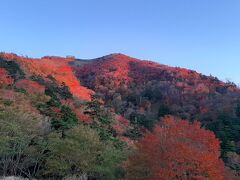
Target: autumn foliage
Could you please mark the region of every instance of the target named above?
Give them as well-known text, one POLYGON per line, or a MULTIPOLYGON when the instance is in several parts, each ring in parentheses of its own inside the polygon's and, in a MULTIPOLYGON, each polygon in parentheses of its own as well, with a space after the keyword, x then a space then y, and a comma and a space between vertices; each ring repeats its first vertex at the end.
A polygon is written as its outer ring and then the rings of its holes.
POLYGON ((114 85, 118 87, 122 82, 130 82, 131 78, 129 74, 130 72, 130 63, 136 61, 136 59, 120 54, 113 54, 95 60, 91 63, 88 63, 84 65, 85 66, 79 68, 75 68, 76 74, 79 76, 87 78, 89 74, 94 74, 94 79, 88 79, 94 83, 108 83, 108 80, 111 80, 114 85))
POLYGON ((47 56, 40 59, 34 59, 30 58, 22 57, 12 54, 5 54, 1 55, 6 59, 9 60, 13 60, 18 62, 27 74, 32 75, 37 75, 42 77, 45 78, 50 76, 54 78, 58 83, 60 85, 63 83, 68 86, 72 94, 77 97, 84 100, 90 100, 91 98, 91 94, 93 94, 93 91, 81 85, 79 81, 74 74, 70 65, 69 64, 73 59, 59 57, 51 56, 47 56))
POLYGON ((220 143, 213 133, 200 127, 200 122, 189 123, 188 121, 177 119, 171 116, 168 116, 163 119, 161 123, 156 126, 153 133, 147 134, 141 141, 136 144, 137 148, 136 154, 129 158, 128 173, 127 179, 145 179, 157 180, 180 179, 196 179, 200 180, 207 179, 220 180, 224 178, 224 163, 219 159, 220 153, 220 143))
POLYGON ((31 94, 37 93, 41 93, 42 95, 45 91, 45 87, 42 85, 34 81, 25 79, 23 79, 16 82, 16 87, 22 89, 26 90, 29 93, 33 93, 31 94))
POLYGON ((1 68, 0 69, 0 86, 7 86, 13 84, 13 80, 8 74, 5 69, 1 68))
MULTIPOLYGON (((45 132, 60 131, 63 138, 66 131, 70 130, 79 124, 88 126, 98 134, 101 141, 107 141, 119 150, 125 150, 125 144, 130 149, 136 149, 136 154, 131 156, 126 163, 126 179, 151 179, 155 180, 182 179, 213 179, 222 180, 224 173, 223 162, 219 159, 220 153, 220 143, 213 133, 221 140, 221 156, 229 170, 226 176, 230 176, 232 170, 239 174, 240 135, 239 131, 240 123, 240 89, 232 82, 225 83, 212 76, 206 76, 191 70, 175 67, 171 67, 153 62, 136 59, 122 54, 113 54, 90 60, 84 60, 68 57, 46 56, 42 58, 29 58, 10 53, 0 53, 0 110, 8 108, 26 113, 37 113, 46 120, 44 127, 45 132), (198 122, 190 123, 197 118, 205 128, 212 131, 204 130, 198 122), (162 119, 161 123, 157 123, 162 119)), ((121 178, 125 177, 125 173, 119 172, 121 178)), ((75 158, 76 154, 72 151, 72 157, 75 158)), ((44 157, 48 151, 43 150, 44 157)), ((26 170, 31 171, 32 165, 26 170)), ((75 166, 69 166, 70 171, 75 166)), ((71 153, 68 149, 66 156, 71 153)), ((17 173, 24 176, 22 171, 17 173)), ((97 178, 99 174, 93 173, 97 178)), ((61 141, 59 148, 63 145, 61 141)))

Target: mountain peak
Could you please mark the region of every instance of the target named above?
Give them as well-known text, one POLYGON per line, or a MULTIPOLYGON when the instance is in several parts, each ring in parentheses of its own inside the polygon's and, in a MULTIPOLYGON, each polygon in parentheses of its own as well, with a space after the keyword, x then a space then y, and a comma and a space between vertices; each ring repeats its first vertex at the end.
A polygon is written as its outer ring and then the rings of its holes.
POLYGON ((113 57, 124 57, 127 58, 125 57, 131 58, 131 57, 125 54, 121 53, 113 53, 106 56, 113 57))
POLYGON ((137 60, 137 59, 121 53, 114 53, 107 55, 94 59, 97 60, 105 60, 120 61, 128 61, 137 60))

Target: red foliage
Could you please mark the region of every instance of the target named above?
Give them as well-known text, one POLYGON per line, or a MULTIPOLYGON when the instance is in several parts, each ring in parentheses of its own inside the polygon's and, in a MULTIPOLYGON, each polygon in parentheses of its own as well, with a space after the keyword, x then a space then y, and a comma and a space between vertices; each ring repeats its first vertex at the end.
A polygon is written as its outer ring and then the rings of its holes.
POLYGON ((33 93, 31 94, 38 93, 44 93, 45 91, 45 87, 42 85, 34 81, 26 79, 20 79, 22 80, 18 80, 15 85, 16 85, 17 88, 25 89, 28 93, 33 93))
POLYGON ((118 135, 123 135, 129 127, 130 123, 129 120, 128 120, 122 116, 120 115, 116 115, 115 117, 116 121, 114 121, 111 125, 112 129, 115 130, 118 135))
POLYGON ((51 111, 61 116, 64 115, 61 113, 61 109, 57 107, 51 107, 51 111))
POLYGON ((17 61, 28 75, 39 75, 46 78, 46 77, 50 75, 56 79, 60 86, 63 83, 68 86, 72 94, 77 97, 84 100, 91 100, 91 94, 93 94, 93 91, 85 87, 81 86, 81 85, 79 81, 75 76, 69 64, 69 62, 73 61, 73 59, 57 57, 45 57, 41 59, 33 59, 17 56, 13 54, 3 54, 4 58, 11 60, 17 61))
POLYGON ((233 92, 238 91, 237 88, 230 84, 223 83, 217 79, 213 77, 208 77, 194 71, 183 68, 176 68, 164 65, 159 64, 154 62, 135 59, 122 54, 112 54, 101 58, 95 59, 91 61, 80 66, 74 68, 77 76, 88 85, 97 91, 103 93, 110 93, 110 90, 114 91, 118 90, 125 91, 131 86, 135 83, 138 85, 142 84, 147 83, 154 80, 171 82, 171 85, 183 90, 184 94, 192 95, 199 94, 207 95, 216 91, 216 88, 227 88, 228 90, 233 92))
POLYGON ((120 115, 118 117, 117 115, 117 120, 122 124, 126 126, 129 126, 130 123, 129 120, 120 115))
POLYGON ((113 126, 112 124, 113 131, 114 129, 117 133, 118 134, 123 134, 125 131, 124 127, 119 124, 114 124, 113 126))
POLYGON ((8 86, 13 84, 13 80, 8 74, 5 69, 1 68, 0 69, 0 86, 8 86))
POLYGON ((224 163, 219 159, 220 153, 219 151, 220 147, 220 143, 213 133, 207 130, 201 128, 199 122, 189 123, 188 121, 176 119, 174 117, 168 116, 163 119, 162 123, 155 128, 153 133, 150 133, 136 145, 138 149, 137 153, 129 159, 129 168, 128 179, 149 179, 153 180, 180 179, 212 179, 219 180, 224 179, 224 163))
POLYGON ((119 87, 120 84, 124 82, 128 82, 132 80, 131 79, 129 75, 130 67, 129 63, 137 60, 121 54, 114 54, 112 55, 107 56, 95 60, 91 63, 86 64, 83 66, 79 68, 75 68, 76 74, 79 76, 84 76, 90 74, 94 74, 95 76, 93 81, 98 84, 105 83, 109 80, 111 80, 114 85, 114 86, 119 87))
POLYGON ((132 140, 128 137, 124 136, 120 136, 119 139, 122 141, 127 143, 129 147, 134 147, 134 141, 132 140))
POLYGON ((85 114, 84 115, 84 110, 78 108, 77 110, 75 107, 74 112, 75 112, 77 117, 79 120, 80 121, 87 123, 90 123, 92 120, 90 116, 85 114))

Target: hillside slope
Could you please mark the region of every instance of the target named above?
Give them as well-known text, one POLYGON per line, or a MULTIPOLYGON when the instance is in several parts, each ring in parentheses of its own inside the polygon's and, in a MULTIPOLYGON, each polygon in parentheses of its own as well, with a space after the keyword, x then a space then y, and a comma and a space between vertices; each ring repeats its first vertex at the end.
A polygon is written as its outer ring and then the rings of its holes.
POLYGON ((34 59, 23 57, 18 56, 14 54, 3 54, 2 57, 7 60, 11 61, 15 61, 20 64, 24 71, 26 72, 27 76, 40 76, 44 78, 50 77, 51 76, 60 84, 64 83, 67 87, 68 86, 72 94, 77 97, 84 100, 90 100, 93 93, 91 90, 81 86, 80 82, 77 80, 69 64, 74 59, 68 58, 57 57, 51 56, 47 56, 40 59, 34 59))
POLYGON ((132 147, 134 141, 139 139, 147 132, 152 130, 155 124, 159 122, 165 115, 172 115, 192 122, 197 120, 206 128, 212 130, 221 141, 222 157, 225 161, 226 165, 237 171, 240 167, 239 163, 240 143, 240 90, 235 84, 222 82, 215 77, 204 75, 191 70, 163 65, 154 62, 141 60, 121 54, 113 54, 90 60, 73 59, 73 57, 67 58, 51 56, 47 56, 40 59, 34 59, 7 53, 0 53, 0 108, 5 108, 9 106, 14 109, 37 114, 48 119, 50 123, 51 128, 58 130, 64 130, 77 125, 71 120, 73 119, 86 124, 97 131, 101 139, 112 141, 115 146, 119 147, 122 141, 132 147), (69 116, 72 118, 65 118, 69 116))
MULTIPOLYGON (((231 153, 240 153, 240 120, 239 107, 240 89, 234 84, 230 82, 226 83, 219 80, 215 77, 203 75, 194 71, 182 68, 168 66, 149 61, 140 60, 121 54, 113 54, 89 61, 89 63, 73 67, 77 76, 83 85, 93 90, 106 102, 106 106, 113 108, 115 112, 120 114, 130 120, 131 124, 135 127, 134 131, 128 132, 128 136, 135 138, 139 136, 143 130, 139 127, 143 127, 151 130, 155 123, 159 121, 164 116, 170 114, 191 121, 198 120, 206 127, 214 131, 218 137, 222 142, 222 157, 228 162, 232 162, 230 156, 236 159, 237 155, 231 153)), ((239 164, 234 161, 235 163, 232 167, 238 170, 239 164)))
MULTIPOLYGON (((231 83, 225 83, 214 77, 206 76, 191 70, 180 68, 176 68, 163 65, 149 61, 138 60, 121 54, 114 54, 93 60, 89 63, 79 66, 73 66, 77 76, 83 85, 101 94, 106 101, 113 101, 119 99, 123 101, 131 102, 131 105, 141 109, 141 111, 147 111, 147 108, 152 109, 156 102, 171 106, 175 112, 177 111, 178 115, 184 118, 191 120, 198 118, 196 115, 205 114, 210 111, 228 112, 232 109, 234 104, 239 100, 240 89, 231 83)), ((116 108, 117 112, 123 113, 127 114, 128 110, 123 104, 123 107, 116 108)))

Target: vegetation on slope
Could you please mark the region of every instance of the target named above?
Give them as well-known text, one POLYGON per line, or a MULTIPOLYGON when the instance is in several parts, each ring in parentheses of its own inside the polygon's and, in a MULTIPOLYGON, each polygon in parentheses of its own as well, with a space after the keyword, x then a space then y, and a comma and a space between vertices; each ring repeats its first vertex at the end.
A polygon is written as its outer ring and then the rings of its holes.
POLYGON ((219 142, 211 132, 204 129, 211 129, 221 141, 221 156, 226 165, 237 172, 239 168, 239 135, 240 119, 239 90, 233 83, 224 83, 213 77, 208 77, 189 70, 178 68, 173 68, 147 61, 142 61, 119 54, 111 55, 85 63, 80 63, 72 58, 46 57, 39 59, 35 59, 2 53, 0 57, 0 149, 0 176, 21 176, 29 178, 60 179, 66 178, 113 179, 135 179, 143 174, 148 178, 159 178, 159 171, 169 171, 168 175, 179 179, 184 176, 203 178, 221 179, 225 174, 220 158, 219 142), (195 164, 195 169, 189 170, 186 164, 195 164), (160 130, 166 139, 158 139, 160 130), (197 118, 205 128, 200 128, 200 123, 193 123, 197 118), (161 159, 160 153, 172 158, 161 159), (146 151, 150 152, 145 157, 141 154, 146 151), (173 165, 177 172, 170 172, 173 165), (174 116, 188 120, 183 121, 173 117, 174 116), (180 130, 182 134, 170 133, 180 130), (160 169, 164 164, 169 169, 160 169), (201 152, 212 152, 202 156, 201 152), (211 142, 211 147, 204 142, 211 142), (150 168, 148 172, 141 170, 150 168), (179 171, 187 173, 178 174, 179 171), (212 166, 207 166, 210 161, 212 166), (216 163, 222 166, 217 167, 216 163), (196 165, 197 160, 200 164, 196 165), (181 167, 177 165, 182 163, 181 167))
MULTIPOLYGON (((114 109, 114 111, 129 119, 133 128, 126 135, 136 139, 142 136, 145 131, 141 128, 152 130, 155 124, 163 117, 170 114, 192 122, 199 119, 203 126, 213 131, 221 141, 222 157, 226 162, 233 162, 232 157, 239 157, 240 148, 239 143, 239 130, 240 120, 239 113, 240 89, 233 83, 229 82, 225 83, 212 76, 206 76, 190 70, 179 68, 175 68, 148 61, 139 60, 120 54, 115 54, 94 60, 90 63, 74 68, 78 77, 84 85, 94 90, 105 101, 106 105, 114 109)), ((228 163, 226 164, 235 170, 239 170, 239 164, 234 161, 234 164, 228 163)))

